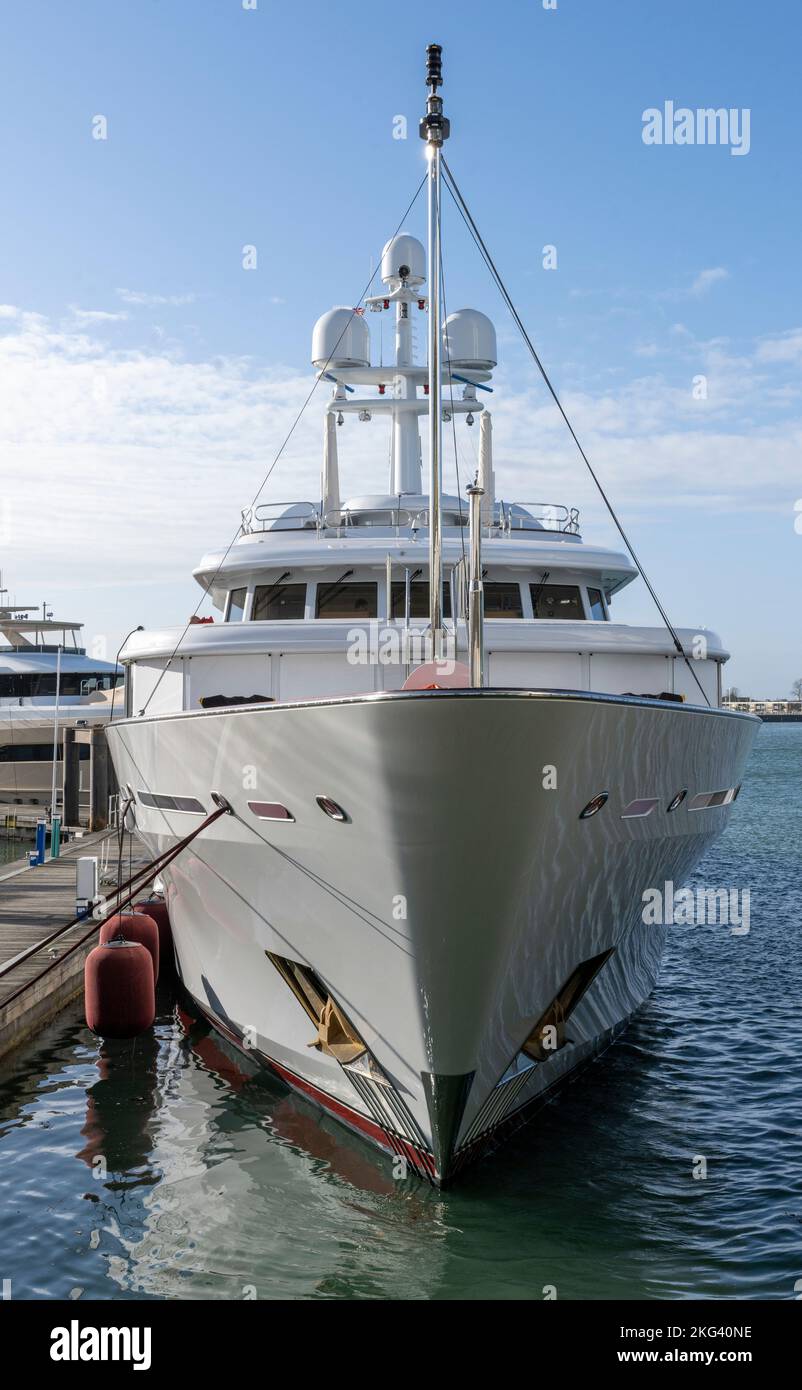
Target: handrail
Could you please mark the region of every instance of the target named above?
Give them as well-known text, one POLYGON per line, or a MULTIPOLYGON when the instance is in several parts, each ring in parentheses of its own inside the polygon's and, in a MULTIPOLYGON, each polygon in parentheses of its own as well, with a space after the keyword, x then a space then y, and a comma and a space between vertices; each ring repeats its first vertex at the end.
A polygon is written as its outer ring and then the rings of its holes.
MULTIPOLYGON (((416 511, 401 507, 383 507, 367 508, 342 508, 326 514, 322 519, 321 526, 325 528, 332 525, 328 518, 332 516, 341 517, 339 523, 335 522, 334 526, 353 527, 359 524, 358 517, 372 517, 374 525, 382 525, 380 518, 387 518, 387 525, 396 527, 408 526, 412 529, 420 529, 429 525, 429 508, 423 508, 416 511)), ((448 504, 444 508, 444 515, 452 519, 457 511, 463 524, 468 524, 468 509, 448 504)))
POLYGON ((577 534, 579 530, 579 510, 562 504, 547 502, 525 502, 508 504, 505 513, 503 501, 501 504, 504 530, 514 530, 541 529, 571 534, 577 534), (513 507, 526 509, 525 513, 514 511, 513 507), (530 525, 534 521, 536 526, 530 525))
MULTIPOLYGON (((54 961, 8 996, 0 1001, 0 1008, 4 1008, 26 990, 36 983, 88 940, 101 925, 130 903, 134 897, 205 829, 222 816, 229 813, 227 805, 219 807, 207 816, 204 821, 174 846, 134 872, 132 876, 111 895, 116 899, 116 904, 109 912, 94 921, 89 931, 54 961)), ((0 967, 0 979, 9 973, 87 919, 83 916, 77 917, 58 929, 42 940, 34 944, 0 967)))
MULTIPOLYGON (((319 505, 307 500, 292 502, 263 503, 242 512, 241 535, 270 531, 312 531, 348 530, 360 526, 384 526, 395 528, 425 529, 429 524, 429 507, 414 510, 400 505, 395 507, 339 507, 322 514, 319 505)), ((572 535, 579 535, 579 510, 564 504, 541 502, 510 503, 500 500, 497 504, 497 517, 487 529, 488 533, 510 534, 514 531, 544 531, 572 535)), ((461 502, 444 504, 444 525, 467 528, 469 520, 468 509, 461 502)))
POLYGON ((266 502, 243 510, 241 514, 242 521, 241 534, 247 534, 271 529, 284 530, 295 530, 312 529, 311 525, 318 526, 320 522, 320 510, 318 504, 307 500, 300 501, 266 502), (291 515, 282 515, 280 509, 307 508, 304 512, 296 512, 291 515))

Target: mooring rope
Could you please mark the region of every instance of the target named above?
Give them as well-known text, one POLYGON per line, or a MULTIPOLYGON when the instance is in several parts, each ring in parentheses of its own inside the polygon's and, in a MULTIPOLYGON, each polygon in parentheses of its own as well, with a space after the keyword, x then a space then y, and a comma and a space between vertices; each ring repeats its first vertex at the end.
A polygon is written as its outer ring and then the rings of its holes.
MULTIPOLYGON (((228 805, 217 808, 197 827, 174 846, 132 874, 128 881, 117 890, 118 899, 115 906, 101 917, 95 920, 89 931, 40 972, 0 1002, 0 1009, 6 1006, 47 974, 87 941, 108 920, 131 902, 135 896, 204 830, 222 816, 229 813, 228 805)), ((0 968, 0 979, 85 920, 83 915, 74 919, 24 951, 0 968)))

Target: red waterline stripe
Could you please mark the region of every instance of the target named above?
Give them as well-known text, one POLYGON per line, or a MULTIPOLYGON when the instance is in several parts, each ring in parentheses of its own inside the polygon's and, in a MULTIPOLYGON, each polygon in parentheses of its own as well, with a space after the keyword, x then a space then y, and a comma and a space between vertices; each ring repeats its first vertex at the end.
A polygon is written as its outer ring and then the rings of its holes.
MULTIPOLYGON (((371 1120, 331 1096, 264 1053, 259 1053, 259 1057, 292 1088, 308 1095, 324 1109, 333 1114, 350 1128, 369 1136, 386 1152, 393 1156, 398 1155, 386 1132, 371 1120)), ((393 1141, 401 1148, 413 1167, 422 1166, 434 1177, 436 1172, 432 1156, 426 1151, 418 1150, 401 1136, 393 1133, 393 1141)), ((198 1000, 193 1000, 207 1019, 247 1056, 254 1056, 250 1050, 243 1048, 241 1041, 217 1016, 207 1011, 198 1000)))

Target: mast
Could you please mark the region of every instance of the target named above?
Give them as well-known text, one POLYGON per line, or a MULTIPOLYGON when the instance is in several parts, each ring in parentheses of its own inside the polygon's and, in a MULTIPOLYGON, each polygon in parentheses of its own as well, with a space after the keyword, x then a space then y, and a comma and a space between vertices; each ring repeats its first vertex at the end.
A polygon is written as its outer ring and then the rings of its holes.
POLYGON ((484 637, 483 632, 484 610, 484 598, 481 556, 482 500, 485 492, 477 475, 475 482, 467 488, 470 511, 470 566, 468 635, 471 686, 481 688, 484 684, 484 637))
POLYGON ((436 90, 442 85, 441 45, 431 43, 427 48, 427 65, 426 82, 429 89, 426 114, 420 121, 420 136, 427 141, 428 175, 428 255, 429 289, 428 356, 430 479, 429 494, 429 569, 432 658, 439 656, 442 648, 442 528, 441 506, 442 472, 441 289, 441 148, 450 133, 450 123, 443 115, 443 103, 436 90))

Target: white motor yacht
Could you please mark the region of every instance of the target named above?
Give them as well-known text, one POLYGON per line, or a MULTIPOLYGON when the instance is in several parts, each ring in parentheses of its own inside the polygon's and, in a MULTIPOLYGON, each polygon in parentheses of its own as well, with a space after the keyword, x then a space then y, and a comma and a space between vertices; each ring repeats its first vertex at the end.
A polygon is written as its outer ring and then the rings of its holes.
POLYGON ((90 789, 89 769, 91 729, 108 723, 112 713, 122 714, 122 692, 116 695, 116 708, 111 711, 115 687, 124 677, 113 664, 88 655, 81 641, 82 623, 56 620, 46 605, 11 605, 7 591, 0 588, 0 815, 6 818, 45 816, 58 809, 62 785, 63 730, 75 729, 79 760, 78 791, 80 813, 85 817, 89 807, 90 789), (56 776, 54 781, 53 751, 56 747, 56 776))
POLYGON ((217 805, 228 809, 163 872, 180 976, 195 1005, 220 1031, 294 1087, 406 1166, 442 1184, 526 1118, 560 1083, 613 1039, 654 987, 665 929, 644 923, 643 893, 669 880, 680 885, 729 821, 759 720, 722 708, 722 667, 729 656, 716 633, 689 628, 631 626, 616 619, 617 596, 640 575, 637 558, 588 543, 570 506, 505 500, 496 481, 488 387, 498 360, 494 324, 474 309, 442 315, 440 199, 446 176, 440 52, 432 45, 427 67, 427 249, 404 227, 383 248, 380 292, 323 315, 314 328, 312 357, 326 402, 320 497, 248 508, 234 543, 206 554, 194 574, 220 618, 135 634, 125 646, 126 714, 108 733, 119 782, 134 805, 138 832, 155 856, 175 845, 217 805), (370 423, 390 436, 389 478, 371 495, 341 496, 337 439, 370 423), (444 429, 477 433, 479 469, 465 496, 442 494, 444 429), (372 312, 393 320, 395 361, 377 366, 368 328, 372 312), (427 361, 414 361, 413 317, 426 329, 427 361), (428 436, 428 491, 422 476, 421 422, 428 436))

